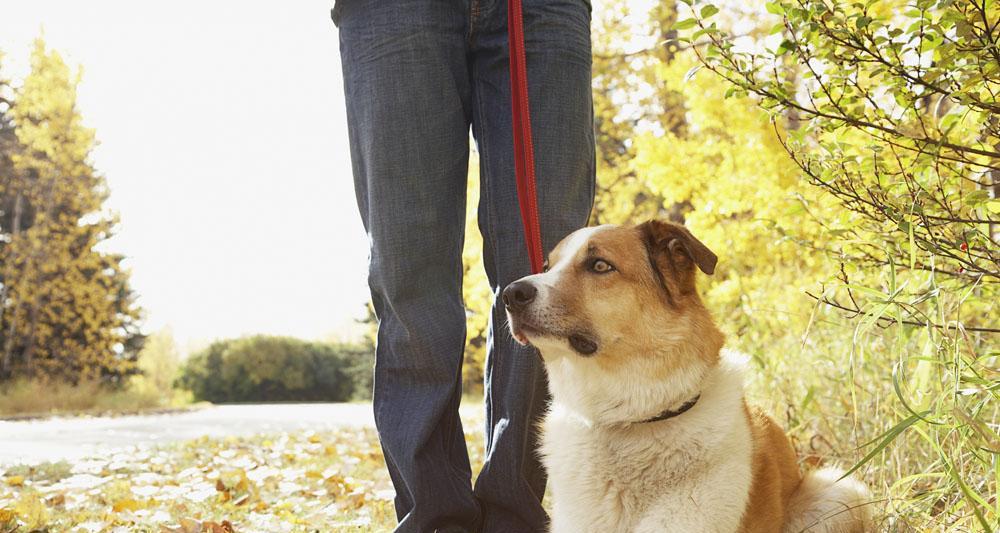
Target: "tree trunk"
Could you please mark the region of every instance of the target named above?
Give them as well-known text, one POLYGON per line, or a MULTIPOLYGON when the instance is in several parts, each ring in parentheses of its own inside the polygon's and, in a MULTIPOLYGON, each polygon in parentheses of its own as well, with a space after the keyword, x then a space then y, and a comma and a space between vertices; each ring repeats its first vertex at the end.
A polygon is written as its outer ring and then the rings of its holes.
POLYGON ((38 321, 39 309, 38 301, 32 302, 29 318, 30 323, 22 356, 22 358, 25 368, 25 372, 30 376, 34 376, 33 361, 33 357, 36 345, 35 340, 35 334, 38 321))
MULTIPOLYGON (((15 305, 11 319, 11 323, 5 341, 3 357, 0 363, 0 377, 9 377, 13 363, 13 351, 14 339, 18 318, 18 305, 15 305)), ((23 212, 23 197, 19 192, 15 198, 14 204, 11 235, 11 239, 8 246, 12 245, 20 231, 21 219, 23 212)), ((6 305, 6 301, 9 290, 11 270, 5 268, 5 273, 2 290, 0 288, 0 323, 1 325, 6 305)), ((8 263, 13 263, 13 256, 8 263)))

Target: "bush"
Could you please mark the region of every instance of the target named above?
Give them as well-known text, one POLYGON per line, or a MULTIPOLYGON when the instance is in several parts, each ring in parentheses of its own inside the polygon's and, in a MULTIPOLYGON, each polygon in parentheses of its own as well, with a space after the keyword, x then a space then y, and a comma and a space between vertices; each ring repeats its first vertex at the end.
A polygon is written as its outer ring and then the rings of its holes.
POLYGON ((373 349, 359 345, 308 342, 287 337, 256 336, 246 338, 217 341, 204 350, 193 355, 184 366, 177 384, 193 393, 196 399, 217 402, 293 401, 345 401, 366 396, 370 390, 373 349))

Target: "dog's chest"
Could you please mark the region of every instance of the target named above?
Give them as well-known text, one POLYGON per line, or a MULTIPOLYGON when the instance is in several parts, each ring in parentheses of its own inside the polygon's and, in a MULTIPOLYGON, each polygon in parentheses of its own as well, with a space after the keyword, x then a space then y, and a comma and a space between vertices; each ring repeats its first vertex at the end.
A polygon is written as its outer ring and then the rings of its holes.
POLYGON ((638 524, 657 514, 670 513, 693 506, 693 498, 706 505, 718 499, 736 505, 731 512, 737 522, 742 512, 739 502, 745 498, 746 487, 741 482, 710 486, 721 488, 720 494, 694 494, 704 489, 706 480, 719 477, 719 449, 707 449, 695 439, 679 442, 659 439, 648 433, 622 436, 582 426, 578 421, 551 417, 546 421, 544 442, 542 448, 553 491, 553 533, 600 531, 604 532, 635 531, 638 524))

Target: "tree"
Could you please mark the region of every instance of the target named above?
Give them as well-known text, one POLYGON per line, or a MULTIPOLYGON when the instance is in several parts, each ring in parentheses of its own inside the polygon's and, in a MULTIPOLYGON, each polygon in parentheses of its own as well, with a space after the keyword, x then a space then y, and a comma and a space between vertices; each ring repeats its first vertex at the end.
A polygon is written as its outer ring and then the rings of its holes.
POLYGON ((173 392, 173 385, 178 375, 180 367, 180 356, 172 332, 170 328, 165 328, 150 335, 145 339, 137 361, 138 368, 142 375, 134 377, 162 397, 170 397, 173 392))
POLYGON ((97 251, 97 246, 110 237, 117 220, 101 210, 108 193, 104 181, 88 160, 95 142, 93 131, 84 126, 75 100, 78 81, 57 53, 48 50, 40 38, 32 51, 31 71, 6 109, 14 140, 3 145, 4 176, 0 186, 1 228, 4 246, 0 250, 0 279, 3 285, 2 316, 0 323, 0 380, 18 375, 57 378, 74 382, 84 379, 101 378, 115 380, 135 371, 135 361, 142 339, 138 326, 140 314, 122 264, 123 256, 97 251))
MULTIPOLYGON (((804 216, 809 210, 830 213, 831 205, 799 181, 798 168, 790 161, 757 104, 749 99, 723 98, 729 87, 723 80, 697 74, 697 59, 690 42, 680 42, 675 29, 677 14, 674 2, 657 3, 646 13, 630 12, 625 2, 606 4, 595 39, 595 108, 605 110, 606 119, 597 119, 598 139, 604 139, 603 159, 595 218, 598 222, 627 223, 654 217, 667 217, 684 223, 723 257, 718 274, 704 282, 708 297, 733 346, 757 356, 775 371, 783 362, 770 360, 769 352, 780 346, 796 350, 800 343, 788 331, 803 330, 814 305, 802 293, 837 273, 836 266, 824 262, 814 247, 828 241, 820 224, 804 216)), ((735 16, 752 21, 745 12, 735 16)), ((761 33, 753 28, 746 35, 761 33)))
POLYGON ((680 212, 685 206, 664 206, 663 198, 635 173, 630 163, 637 155, 634 139, 636 134, 647 128, 681 134, 686 129, 682 98, 675 89, 659 83, 657 69, 670 63, 676 55, 676 33, 671 28, 676 19, 675 2, 668 0, 654 5, 648 13, 634 13, 627 2, 608 2, 597 12, 596 29, 593 33, 593 87, 597 157, 597 191, 592 219, 595 223, 620 222, 648 218, 669 212, 676 221, 683 220, 680 212))
MULTIPOLYGON (((13 237, 21 232, 22 221, 25 217, 23 195, 13 194, 6 191, 13 191, 15 186, 13 164, 11 157, 17 142, 11 112, 12 101, 11 97, 12 89, 8 80, 0 77, 0 190, 5 193, 0 195, 0 232, 5 238, 0 239, 0 258, 4 255, 9 243, 13 237)), ((3 319, 8 300, 9 284, 4 282, 7 269, 0 270, 0 340, 3 339, 3 319)), ((0 371, 11 364, 3 355, 7 352, 3 351, 0 354, 0 371)), ((2 74, 2 63, 3 57, 0 53, 0 74, 2 74)), ((0 342, 0 350, 5 345, 0 342)))

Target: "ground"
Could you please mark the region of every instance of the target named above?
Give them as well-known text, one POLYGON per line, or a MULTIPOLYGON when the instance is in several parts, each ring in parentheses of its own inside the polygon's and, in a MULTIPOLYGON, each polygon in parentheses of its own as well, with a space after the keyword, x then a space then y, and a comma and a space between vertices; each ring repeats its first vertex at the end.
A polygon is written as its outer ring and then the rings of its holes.
MULTIPOLYGON (((177 443, 127 447, 113 453, 63 461, 7 466, 0 484, 0 533, 15 531, 90 532, 291 532, 390 532, 395 522, 392 506, 393 493, 374 430, 366 425, 319 430, 294 430, 261 434, 195 439, 177 443)), ((470 452, 476 466, 482 463, 482 418, 476 419, 478 410, 463 409, 470 452)))

